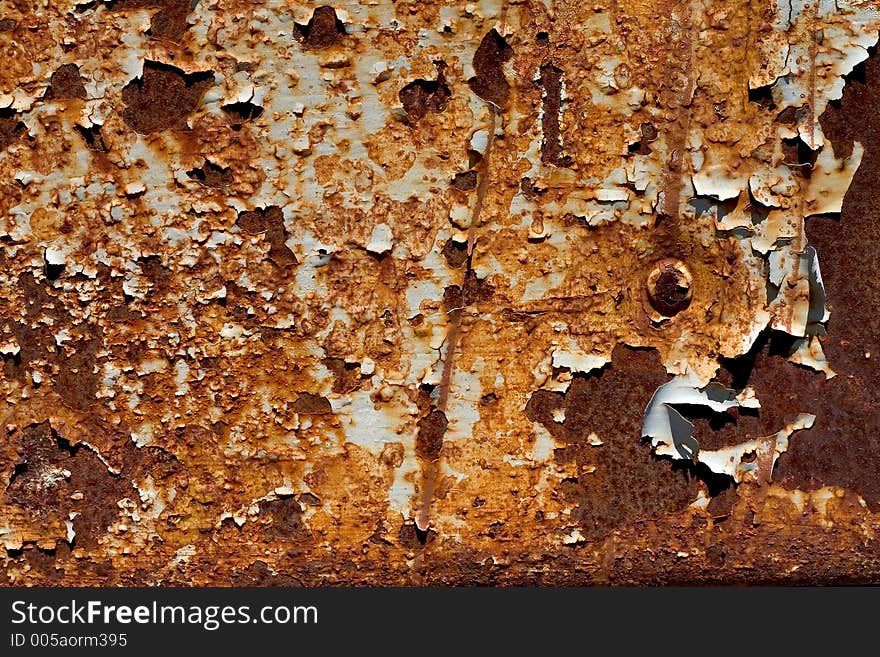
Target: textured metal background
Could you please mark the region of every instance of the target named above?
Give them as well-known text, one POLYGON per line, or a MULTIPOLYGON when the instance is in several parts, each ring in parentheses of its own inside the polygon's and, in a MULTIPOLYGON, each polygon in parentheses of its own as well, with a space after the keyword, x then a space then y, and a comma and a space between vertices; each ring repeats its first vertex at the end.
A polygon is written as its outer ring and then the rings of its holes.
POLYGON ((313 3, 145 0, 81 2, 0 1, 0 305, 3 401, 0 405, 0 541, 5 585, 144 585, 844 583, 879 580, 880 412, 876 399, 880 345, 879 59, 852 56, 877 40, 876 6, 853 1, 870 39, 823 3, 796 3, 805 18, 787 32, 777 27, 785 7, 765 0, 568 2, 368 2, 319 8, 313 3), (721 413, 683 404, 702 455, 754 440, 735 477, 712 471, 706 461, 671 458, 644 431, 645 411, 658 387, 690 373, 736 392, 741 406, 721 413), (818 252, 830 319, 797 329, 815 292, 797 271, 772 292, 766 276, 774 250, 798 261, 808 242, 818 252), (812 94, 796 102, 774 97, 774 52, 792 52, 785 69, 812 94), (650 296, 646 281, 664 262, 682 262, 691 276, 687 296, 672 284, 650 296), (808 345, 819 348, 836 376, 794 362, 808 345), (759 177, 784 166, 792 190, 766 192, 759 177), (776 456, 780 433, 804 414, 816 417, 811 427, 790 431, 776 456), (833 101, 833 86, 846 73, 844 97, 833 101))

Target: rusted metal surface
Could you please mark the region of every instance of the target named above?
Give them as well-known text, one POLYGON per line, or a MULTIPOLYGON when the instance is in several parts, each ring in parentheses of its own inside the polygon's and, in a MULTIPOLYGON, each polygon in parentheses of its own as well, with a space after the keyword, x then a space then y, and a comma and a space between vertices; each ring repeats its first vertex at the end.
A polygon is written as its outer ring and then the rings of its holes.
POLYGON ((880 346, 880 213, 877 209, 880 60, 871 56, 880 28, 877 2, 630 0, 624 2, 316 3, 210 0, 12 1, 0 10, 0 347, 3 356, 0 455, 0 544, 7 584, 337 584, 842 583, 880 580, 880 413, 875 402, 880 346))

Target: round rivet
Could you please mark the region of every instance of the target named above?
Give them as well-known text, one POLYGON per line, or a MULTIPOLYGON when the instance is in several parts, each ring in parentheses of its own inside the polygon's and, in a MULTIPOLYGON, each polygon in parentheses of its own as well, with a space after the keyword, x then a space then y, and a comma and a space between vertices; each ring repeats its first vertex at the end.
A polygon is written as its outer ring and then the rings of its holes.
POLYGON ((647 278, 647 291, 649 302, 654 310, 665 317, 670 317, 686 309, 690 304, 692 297, 692 290, 693 278, 687 266, 679 260, 673 259, 664 259, 655 264, 647 278))

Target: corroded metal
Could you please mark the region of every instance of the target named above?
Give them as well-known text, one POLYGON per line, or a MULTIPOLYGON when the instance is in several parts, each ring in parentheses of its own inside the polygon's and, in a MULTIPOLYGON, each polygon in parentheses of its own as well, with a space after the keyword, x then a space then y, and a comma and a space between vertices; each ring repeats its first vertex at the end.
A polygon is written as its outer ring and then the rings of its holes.
POLYGON ((0 539, 6 584, 647 583, 877 581, 880 419, 872 394, 878 388, 880 215, 877 206, 880 64, 872 55, 880 28, 878 4, 870 1, 640 0, 590 3, 536 1, 299 3, 276 0, 143 0, 11 2, 0 13, 0 349, 3 357, 0 456, 0 539))

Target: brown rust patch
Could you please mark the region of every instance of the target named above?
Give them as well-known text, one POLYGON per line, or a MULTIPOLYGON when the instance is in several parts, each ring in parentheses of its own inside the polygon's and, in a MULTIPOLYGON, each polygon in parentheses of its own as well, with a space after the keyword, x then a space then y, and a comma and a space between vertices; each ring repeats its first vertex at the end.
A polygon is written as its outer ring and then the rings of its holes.
POLYGON ((137 496, 129 481, 140 473, 151 473, 158 481, 163 475, 162 469, 148 451, 138 452, 129 439, 127 448, 122 475, 113 475, 92 450, 81 445, 72 445, 52 429, 48 422, 22 427, 13 438, 17 441, 18 457, 14 473, 5 493, 6 504, 15 505, 43 519, 68 520, 70 513, 77 513, 72 523, 75 533, 74 546, 89 549, 97 546, 97 542, 119 515, 118 501, 123 498, 137 496))
POLYGON ((439 113, 445 111, 452 93, 445 79, 446 63, 439 60, 437 64, 438 75, 436 80, 430 80, 418 79, 404 86, 399 93, 399 98, 407 115, 414 121, 418 121, 424 117, 430 112, 439 113))
POLYGON ((287 234, 284 224, 283 214, 280 208, 276 206, 269 207, 240 213, 236 221, 236 225, 246 232, 252 235, 264 235, 271 246, 267 257, 277 266, 283 268, 294 266, 299 263, 292 251, 286 246, 287 234))
POLYGON ((445 433, 448 426, 448 421, 444 412, 438 409, 433 409, 419 420, 415 450, 417 455, 428 461, 435 461, 439 459, 445 433))
MULTIPOLYGON (((147 174, 123 111, 93 114, 104 125, 73 134, 81 103, 5 113, 20 144, 25 121, 34 128, 34 146, 0 154, 0 207, 9 233, 0 249, 6 413, 0 426, 24 427, 45 416, 68 441, 38 458, 59 463, 99 495, 47 512, 45 533, 15 504, 9 527, 26 529, 25 548, 6 554, 6 576, 14 584, 545 584, 877 581, 877 520, 855 495, 877 496, 868 471, 877 469, 870 365, 877 340, 869 245, 877 241, 866 178, 860 241, 834 252, 850 217, 811 219, 807 231, 819 251, 833 312, 825 347, 838 378, 831 380, 787 361, 784 341, 766 335, 754 354, 719 374, 724 383, 754 384, 762 409, 694 417, 704 449, 775 433, 795 413, 820 410, 814 430, 796 432, 771 481, 726 488, 701 509, 692 503, 705 473, 655 458, 639 438, 642 411, 655 387, 668 379, 661 366, 701 357, 711 367, 720 351, 734 353, 764 299, 757 259, 739 257, 741 236, 718 233, 714 217, 692 211, 675 183, 692 174, 688 150, 729 154, 742 172, 757 158, 784 158, 802 182, 814 161, 794 139, 775 148, 773 112, 749 100, 745 84, 770 14, 743 0, 687 17, 688 6, 665 2, 619 3, 609 9, 531 1, 504 5, 500 14, 443 10, 440 2, 362 4, 349 37, 331 7, 318 8, 307 25, 294 28, 284 6, 218 0, 210 5, 210 24, 187 33, 184 2, 133 0, 109 6, 149 8, 151 40, 134 55, 180 66, 134 109, 152 136, 142 141, 175 176, 147 174), (694 272, 691 307, 657 326, 648 322, 642 297, 650 265, 662 258, 680 258, 694 272), (657 353, 618 347, 610 366, 594 376, 575 375, 566 395, 534 389, 545 374, 561 385, 570 372, 549 368, 552 349, 566 342, 597 354, 620 342, 653 346, 657 353), (630 198, 629 216, 590 217, 595 181, 607 180, 630 198), (203 111, 183 73, 208 60, 222 82, 203 111), (45 247, 54 239, 75 248, 62 274, 44 265, 45 247), (364 248, 380 221, 392 228, 394 250, 379 257, 364 248), (822 490, 800 510, 783 486, 816 487, 829 481, 853 488, 822 490), (474 132, 488 128, 494 122, 485 156, 466 152, 474 132), (278 266, 295 264, 292 250, 308 259, 308 285, 278 266), (62 521, 68 512, 83 512, 70 554, 62 521), (230 103, 249 84, 260 86, 260 104, 230 103), (457 88, 474 51, 473 96, 457 88), (158 25, 173 10, 183 17, 174 31, 158 25), (442 90, 430 62, 448 61, 442 90), (650 164, 646 190, 628 178, 650 164), (400 61, 416 72, 392 82, 400 61), (120 282, 132 276, 138 292, 123 294, 120 282), (189 170, 204 184, 179 184, 189 170), (428 83, 398 95, 417 76, 428 83), (241 335, 220 339, 230 321, 241 335), (449 285, 449 315, 438 298, 449 285), (169 243, 165 230, 191 237, 169 243), (293 49, 289 67, 274 65, 293 49), (623 165, 627 181, 609 174, 623 165), (359 418, 351 408, 374 405, 359 418)), ((107 84, 104 103, 141 88, 107 66, 130 19, 80 11, 71 17, 50 7, 44 20, 29 15, 3 50, 10 64, 2 75, 4 91, 34 97, 57 66, 72 61, 107 84)), ((31 471, 7 440, 0 479, 21 487, 31 471)), ((839 129, 854 137, 861 118, 843 102, 839 129)), ((788 125, 802 124, 807 107, 777 116, 788 125)))
POLYGON ((292 405, 292 409, 298 413, 323 415, 326 414, 332 414, 332 408, 330 403, 325 397, 308 392, 299 392, 297 398, 292 405))
POLYGON ((465 274, 465 278, 461 287, 462 300, 465 305, 470 305, 487 301, 492 298, 494 290, 492 286, 486 281, 477 277, 476 272, 472 269, 468 269, 465 274))
POLYGON ((231 582, 232 586, 247 587, 301 587, 303 584, 301 580, 294 576, 287 573, 275 573, 270 570, 268 565, 263 560, 258 560, 249 564, 238 572, 233 575, 231 582))
POLYGON ((827 336, 821 340, 826 356, 838 376, 820 386, 792 385, 782 381, 772 390, 776 397, 798 399, 804 411, 818 415, 814 427, 795 436, 788 451, 780 457, 777 469, 780 480, 794 486, 813 488, 822 485, 838 485, 859 492, 874 511, 880 510, 880 480, 876 475, 880 467, 880 410, 874 398, 880 386, 880 368, 876 362, 880 353, 880 290, 875 273, 880 270, 880 211, 877 200, 876 182, 880 176, 880 121, 875 112, 865 110, 880 105, 880 59, 876 54, 864 63, 864 82, 851 78, 839 106, 832 104, 821 119, 823 132, 832 141, 835 153, 840 157, 852 151, 852 139, 865 145, 863 160, 845 197, 840 217, 813 217, 807 221, 806 230, 810 242, 817 250, 831 314, 827 336))
POLYGON ((73 344, 74 353, 67 358, 58 362, 59 370, 57 377, 54 382, 56 391, 64 402, 72 408, 84 411, 90 411, 96 402, 95 396, 98 384, 98 374, 96 370, 96 355, 100 347, 100 340, 93 338, 86 338, 73 344))
POLYGON ((82 137, 85 142, 88 149, 100 153, 107 153, 109 150, 104 141, 100 125, 93 125, 88 128, 78 125, 75 126, 77 131, 82 137))
POLYGON ((447 313, 450 313, 465 306, 461 287, 457 285, 451 285, 444 288, 443 301, 447 313))
POLYGON ((510 85, 503 72, 503 64, 513 57, 513 51, 506 41, 496 30, 492 29, 483 38, 473 57, 473 65, 476 75, 468 81, 471 90, 484 100, 493 104, 502 109, 506 108, 509 101, 510 91, 510 85))
POLYGON ((467 244, 464 242, 458 242, 451 238, 443 245, 442 254, 451 268, 460 268, 467 262, 467 244))
POLYGON ((561 104, 561 86, 563 70, 548 62, 540 67, 540 81, 544 94, 543 101, 541 157, 542 162, 555 166, 566 167, 572 164, 572 158, 564 155, 559 119, 561 104))
POLYGON ((572 519, 578 521, 582 532, 589 540, 604 537, 616 528, 638 519, 658 518, 684 508, 697 497, 696 480, 682 467, 654 457, 650 446, 641 441, 641 417, 627 409, 644 409, 657 387, 668 380, 655 351, 618 346, 614 351, 610 366, 595 375, 575 377, 565 394, 537 390, 530 397, 524 413, 533 421, 539 422, 553 435, 567 444, 555 454, 559 462, 573 462, 582 474, 562 482, 558 491, 576 507, 572 512, 572 519), (589 433, 595 433, 604 444, 598 447, 588 444, 589 433), (565 422, 554 422, 554 409, 565 409, 565 422), (585 471, 593 465, 596 470, 590 474, 585 471))
POLYGON ((305 25, 295 24, 296 34, 305 50, 324 50, 340 44, 346 35, 343 23, 339 20, 333 7, 324 5, 316 7, 309 22, 305 25))
POLYGON ((158 9, 151 17, 149 33, 152 37, 159 39, 166 39, 178 43, 183 41, 185 33, 189 29, 188 16, 199 0, 119 0, 111 3, 110 7, 111 11, 132 11, 142 9, 158 9))
POLYGON ((27 129, 24 123, 18 120, 16 111, 9 109, 0 109, 0 152, 4 151, 12 144, 16 142, 27 129))
POLYGON ((187 74, 175 67, 147 60, 144 65, 142 77, 135 79, 122 89, 122 100, 125 105, 122 118, 130 128, 142 134, 148 134, 164 130, 186 130, 186 118, 196 110, 206 90, 213 82, 213 74, 209 72, 202 72, 187 74))
POLYGON ((470 170, 465 172, 459 173, 454 176, 451 182, 452 187, 460 191, 468 192, 476 189, 478 180, 478 173, 474 170, 470 170))
POLYGON ((87 93, 77 64, 66 64, 59 67, 51 76, 50 85, 47 89, 44 98, 48 100, 60 100, 87 99, 87 93))
POLYGON ((311 537, 307 529, 303 525, 301 517, 303 509, 299 503, 292 497, 287 496, 279 499, 261 503, 261 511, 272 520, 267 530, 267 536, 271 539, 279 539, 283 542, 297 542, 310 541, 311 537))
POLYGON ((323 362, 334 378, 332 391, 337 394, 349 394, 357 390, 361 389, 363 385, 360 372, 360 365, 357 363, 347 363, 343 358, 326 358, 323 362))
POLYGON ((222 189, 234 183, 234 173, 227 167, 222 167, 206 160, 203 166, 187 171, 187 176, 208 187, 218 189, 222 189))

